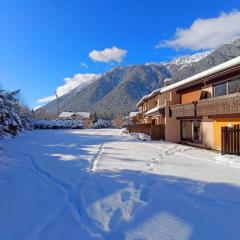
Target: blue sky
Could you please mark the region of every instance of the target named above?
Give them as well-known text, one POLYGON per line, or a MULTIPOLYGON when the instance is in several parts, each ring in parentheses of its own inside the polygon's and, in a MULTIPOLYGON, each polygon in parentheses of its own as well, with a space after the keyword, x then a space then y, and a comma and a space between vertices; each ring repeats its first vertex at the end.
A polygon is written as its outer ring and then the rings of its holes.
MULTIPOLYGON (((0 0, 0 82, 3 87, 10 90, 21 88, 27 104, 33 107, 40 104, 36 101, 44 97, 53 95, 54 90, 58 87, 65 84, 63 80, 70 81, 75 74, 101 73, 110 69, 115 65, 123 65, 170 60, 174 57, 214 48, 221 44, 240 37, 240 29, 238 20, 240 15, 240 0, 188 1, 132 0, 64 0, 28 0, 0 0)), ((79 75, 81 79, 85 75, 79 75)))

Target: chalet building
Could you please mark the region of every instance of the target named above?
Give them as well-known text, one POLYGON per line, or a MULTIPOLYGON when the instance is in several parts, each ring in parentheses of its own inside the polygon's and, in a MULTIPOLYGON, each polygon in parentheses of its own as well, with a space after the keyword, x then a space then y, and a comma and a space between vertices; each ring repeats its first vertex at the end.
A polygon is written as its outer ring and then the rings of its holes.
POLYGON ((164 126, 165 131, 164 135, 166 141, 175 142, 181 142, 208 148, 219 150, 221 149, 221 127, 240 124, 240 56, 224 63, 181 81, 159 89, 157 89, 150 94, 145 96, 138 102, 139 113, 138 124, 144 124, 159 125, 164 126))
POLYGON ((60 119, 82 119, 80 120, 89 119, 91 114, 92 113, 86 112, 74 112, 70 111, 68 112, 62 112, 59 116, 60 119))
POLYGON ((77 119, 82 120, 85 127, 90 127, 91 123, 91 113, 87 112, 74 112, 70 111, 68 112, 62 112, 59 116, 58 118, 61 119, 77 119))
POLYGON ((132 124, 134 124, 138 123, 141 118, 140 113, 138 112, 131 112, 129 113, 129 117, 130 119, 132 124))

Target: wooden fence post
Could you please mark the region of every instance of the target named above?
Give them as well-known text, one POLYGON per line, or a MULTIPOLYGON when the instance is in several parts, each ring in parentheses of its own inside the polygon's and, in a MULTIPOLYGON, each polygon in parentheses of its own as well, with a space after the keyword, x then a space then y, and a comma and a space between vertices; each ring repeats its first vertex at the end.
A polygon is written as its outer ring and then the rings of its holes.
POLYGON ((238 124, 239 125, 235 125, 232 127, 221 127, 221 154, 223 154, 240 155, 240 125, 238 124))

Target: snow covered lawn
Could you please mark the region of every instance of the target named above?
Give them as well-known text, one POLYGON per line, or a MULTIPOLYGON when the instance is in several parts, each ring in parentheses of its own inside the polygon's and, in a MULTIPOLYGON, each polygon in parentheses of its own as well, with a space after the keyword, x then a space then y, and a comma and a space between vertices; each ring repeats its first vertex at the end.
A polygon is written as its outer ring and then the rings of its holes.
POLYGON ((0 141, 3 149, 0 153, 0 239, 7 240, 83 240, 88 239, 127 240, 196 240, 238 240, 240 235, 240 158, 220 155, 216 153, 175 144, 158 141, 142 142, 131 136, 121 136, 119 130, 108 129, 90 130, 39 130, 27 133, 14 139, 0 141))

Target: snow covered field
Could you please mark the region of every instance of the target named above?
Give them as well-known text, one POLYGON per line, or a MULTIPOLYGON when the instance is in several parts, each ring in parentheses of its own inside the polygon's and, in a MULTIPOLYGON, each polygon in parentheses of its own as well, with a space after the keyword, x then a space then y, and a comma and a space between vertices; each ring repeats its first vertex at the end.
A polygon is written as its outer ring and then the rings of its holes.
POLYGON ((143 142, 129 136, 121 136, 119 130, 108 129, 90 130, 39 130, 27 133, 17 138, 1 141, 3 149, 0 153, 0 240, 83 240, 87 239, 134 240, 186 240, 190 239, 205 240, 238 240, 240 235, 240 158, 220 155, 216 153, 175 144, 158 141, 143 142))

